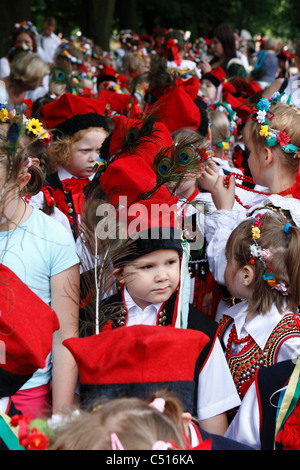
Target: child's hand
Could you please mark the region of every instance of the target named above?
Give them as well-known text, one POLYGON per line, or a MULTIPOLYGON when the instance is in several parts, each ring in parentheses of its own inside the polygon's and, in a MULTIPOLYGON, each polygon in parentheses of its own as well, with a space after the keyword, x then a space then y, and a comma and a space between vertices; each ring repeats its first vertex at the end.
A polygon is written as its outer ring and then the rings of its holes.
POLYGON ((198 177, 197 180, 201 187, 202 188, 207 191, 211 191, 215 184, 217 180, 218 177, 217 170, 219 170, 212 165, 210 164, 214 162, 209 162, 209 164, 205 164, 201 173, 198 177))
POLYGON ((231 210, 234 204, 235 198, 235 179, 230 177, 221 175, 217 177, 217 180, 211 191, 213 201, 215 205, 218 210, 224 209, 225 210, 231 210))
POLYGON ((202 71, 203 75, 211 71, 212 69, 211 65, 209 63, 206 59, 202 59, 199 64, 199 67, 202 71))

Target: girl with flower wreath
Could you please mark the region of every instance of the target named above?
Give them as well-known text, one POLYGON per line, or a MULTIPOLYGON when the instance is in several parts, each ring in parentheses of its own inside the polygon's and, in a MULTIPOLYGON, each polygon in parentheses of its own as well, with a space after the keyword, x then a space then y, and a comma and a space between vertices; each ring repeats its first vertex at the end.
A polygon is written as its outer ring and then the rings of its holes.
MULTIPOLYGON (((211 271, 220 285, 225 285, 224 276, 226 265, 225 249, 226 243, 232 231, 244 220, 257 213, 270 212, 283 215, 295 225, 300 227, 300 187, 299 158, 300 136, 298 131, 300 123, 300 113, 298 109, 280 101, 281 95, 275 94, 272 100, 263 97, 255 107, 245 126, 243 134, 245 144, 249 150, 248 164, 251 172, 252 178, 233 173, 229 176, 217 176, 208 166, 199 179, 201 186, 211 191, 213 200, 217 209, 212 215, 207 215, 205 222, 205 235, 208 243, 207 254, 211 271), (251 204, 245 205, 239 199, 235 188, 242 188, 252 193, 251 204), (256 183, 254 189, 246 188, 241 182, 249 182, 256 183)), ((225 302, 220 302, 217 318, 220 318, 222 311, 232 304, 225 302)))
MULTIPOLYGON (((228 364, 241 399, 241 404, 225 435, 238 441, 258 449, 273 450, 275 435, 276 408, 280 403, 276 394, 288 381, 300 351, 300 320, 298 309, 300 302, 300 280, 299 276, 300 262, 300 228, 287 222, 284 217, 274 214, 264 213, 245 220, 232 233, 226 245, 227 266, 224 275, 227 287, 232 294, 244 300, 227 310, 219 322, 219 338, 224 347, 228 364)), ((282 430, 283 418, 278 423, 276 448, 280 448, 286 438, 282 430)), ((298 436, 297 443, 300 439, 299 426, 292 429, 298 436)), ((296 380, 299 378, 299 364, 296 380)))
MULTIPOLYGON (((38 192, 42 186, 45 175, 37 165, 32 164, 28 146, 22 141, 26 128, 23 123, 23 116, 10 115, 10 121, 0 129, 0 265, 1 269, 8 268, 38 297, 55 311, 58 317, 60 327, 53 335, 51 343, 52 348, 45 360, 36 371, 12 397, 15 406, 20 412, 33 418, 51 414, 51 410, 55 413, 68 411, 73 404, 77 379, 77 370, 75 362, 62 345, 63 339, 78 335, 79 289, 79 261, 72 235, 59 223, 38 209, 26 203, 23 197, 38 192)), ((33 341, 32 348, 39 346, 33 341)))

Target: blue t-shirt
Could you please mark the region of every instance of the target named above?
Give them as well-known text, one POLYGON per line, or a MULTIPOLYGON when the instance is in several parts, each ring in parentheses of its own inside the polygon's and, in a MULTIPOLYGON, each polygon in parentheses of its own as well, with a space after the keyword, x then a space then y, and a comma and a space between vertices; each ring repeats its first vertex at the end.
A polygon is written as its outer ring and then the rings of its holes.
MULTIPOLYGON (((61 223, 55 220, 38 209, 34 207, 28 219, 14 230, 4 232, 0 232, 0 263, 8 267, 39 297, 50 306, 51 300, 50 278, 55 275, 79 263, 79 259, 76 252, 74 239, 61 223)), ((22 388, 29 388, 38 386, 47 383, 51 376, 51 355, 47 359, 44 369, 39 369, 33 376, 22 388)))

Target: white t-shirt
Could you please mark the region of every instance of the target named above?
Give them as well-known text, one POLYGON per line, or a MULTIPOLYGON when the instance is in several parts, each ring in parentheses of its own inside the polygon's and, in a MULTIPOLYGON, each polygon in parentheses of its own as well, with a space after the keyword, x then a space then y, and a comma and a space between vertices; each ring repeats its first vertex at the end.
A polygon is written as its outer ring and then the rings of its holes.
MULTIPOLYGON (((26 221, 15 229, 7 232, 0 232, 0 262, 9 268, 38 296, 47 304, 50 305, 51 299, 50 278, 79 263, 78 257, 76 253, 74 240, 72 236, 60 223, 36 208, 33 208, 31 215, 26 221)), ((49 382, 51 375, 51 354, 47 357, 44 369, 39 369, 27 383, 21 389, 26 389, 38 386, 49 382)))
POLYGON ((55 33, 51 33, 51 35, 46 37, 41 34, 39 35, 38 40, 39 46, 38 53, 43 60, 47 63, 54 63, 55 57, 57 50, 58 46, 61 44, 61 40, 55 33))
MULTIPOLYGON (((215 344, 210 354, 199 375, 198 390, 197 417, 201 420, 207 419, 227 411, 240 405, 240 401, 219 340, 216 338, 215 344)), ((125 288, 124 289, 124 299, 128 313, 126 326, 139 324, 156 325, 157 314, 160 308, 161 304, 153 304, 148 307, 144 311, 137 306, 125 288)))

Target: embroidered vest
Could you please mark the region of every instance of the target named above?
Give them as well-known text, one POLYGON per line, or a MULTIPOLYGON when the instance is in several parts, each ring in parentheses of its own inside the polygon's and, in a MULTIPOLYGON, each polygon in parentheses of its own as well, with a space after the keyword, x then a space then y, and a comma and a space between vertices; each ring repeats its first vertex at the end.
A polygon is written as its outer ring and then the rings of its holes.
MULTIPOLYGON (((227 359, 230 371, 240 397, 242 400, 246 392, 254 380, 256 371, 263 366, 266 367, 273 365, 276 361, 278 350, 286 340, 296 336, 300 338, 300 332, 299 321, 297 322, 294 314, 290 313, 285 315, 272 331, 263 350, 262 351, 254 340, 247 345, 240 353, 230 355, 227 359)), ((231 317, 224 315, 219 324, 218 336, 225 350, 223 338, 225 331, 233 321, 231 317)))

